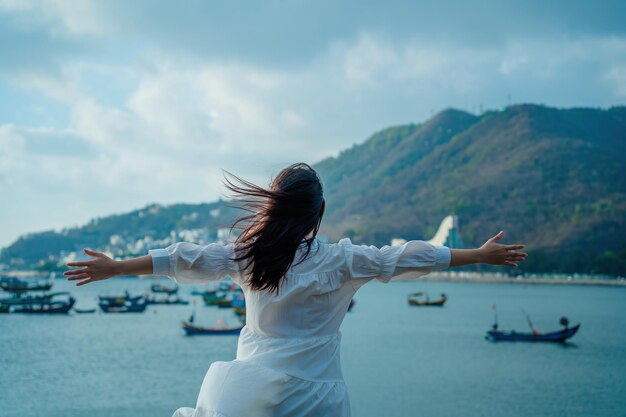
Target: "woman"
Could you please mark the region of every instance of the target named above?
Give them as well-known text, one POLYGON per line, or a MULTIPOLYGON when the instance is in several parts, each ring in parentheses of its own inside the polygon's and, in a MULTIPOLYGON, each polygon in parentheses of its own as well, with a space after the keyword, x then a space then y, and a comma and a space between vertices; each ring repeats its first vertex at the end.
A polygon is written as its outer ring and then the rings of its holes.
POLYGON ((247 307, 247 323, 240 334, 236 360, 229 362, 215 362, 210 366, 201 388, 195 408, 180 408, 173 416, 215 417, 262 416, 350 416, 350 406, 339 358, 340 326, 353 296, 361 286, 374 279, 385 282, 401 278, 415 278, 436 270, 475 263, 514 266, 527 255, 518 251, 524 245, 501 245, 502 231, 479 248, 466 250, 437 247, 423 241, 410 241, 399 247, 356 246, 346 238, 335 244, 320 243, 316 237, 325 209, 322 185, 315 171, 308 165, 301 163, 286 167, 273 181, 269 189, 264 189, 236 177, 240 186, 227 179, 226 184, 250 214, 239 220, 246 226, 234 244, 212 244, 201 246, 189 243, 177 243, 165 249, 150 250, 149 255, 122 261, 112 260, 103 254, 85 249, 85 253, 94 258, 90 261, 67 263, 72 267, 82 267, 64 273, 81 285, 120 275, 154 274, 167 276, 180 283, 198 283, 230 277, 243 288, 247 307))

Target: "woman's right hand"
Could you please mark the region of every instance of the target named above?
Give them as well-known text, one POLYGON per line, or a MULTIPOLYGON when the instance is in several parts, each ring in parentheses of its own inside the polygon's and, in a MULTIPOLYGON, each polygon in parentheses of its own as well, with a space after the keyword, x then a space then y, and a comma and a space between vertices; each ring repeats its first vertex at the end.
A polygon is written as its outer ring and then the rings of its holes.
POLYGON ((94 259, 82 262, 71 262, 67 263, 67 267, 83 267, 80 269, 75 269, 64 272, 64 275, 68 276, 68 281, 80 281, 75 285, 79 286, 98 281, 104 280, 110 278, 119 274, 119 261, 114 260, 103 253, 90 250, 85 248, 83 252, 94 259))

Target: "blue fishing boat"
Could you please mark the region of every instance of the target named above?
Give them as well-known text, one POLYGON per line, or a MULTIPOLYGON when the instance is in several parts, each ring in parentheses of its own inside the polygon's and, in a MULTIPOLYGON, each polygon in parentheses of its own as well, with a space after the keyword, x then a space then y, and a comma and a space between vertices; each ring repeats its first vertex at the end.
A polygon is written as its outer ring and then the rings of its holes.
MULTIPOLYGON (((485 338, 488 340, 496 342, 500 341, 541 342, 554 342, 563 343, 577 333, 580 327, 580 323, 572 327, 569 327, 569 321, 566 317, 562 317, 559 322, 563 326, 563 330, 545 333, 541 333, 536 330, 528 314, 526 317, 532 332, 518 332, 514 330, 508 331, 499 330, 497 322, 497 312, 496 314, 496 318, 492 327, 492 330, 487 331, 485 338)), ((495 304, 494 306, 494 314, 495 312, 495 304)))
POLYGON ((10 308, 11 313, 47 314, 65 314, 69 312, 77 300, 67 292, 59 292, 51 295, 50 299, 46 301, 35 301, 25 304, 16 305, 10 308))
POLYGON ((7 291, 7 292, 20 293, 31 291, 47 291, 51 289, 53 283, 48 281, 32 280, 23 280, 16 278, 2 278, 0 281, 0 289, 7 291))
POLYGON ((216 306, 219 304, 226 304, 229 308, 231 304, 231 299, 228 299, 226 293, 218 292, 210 293, 206 292, 208 293, 203 293, 202 297, 204 302, 206 306, 216 306))
POLYGON ((148 303, 142 302, 140 303, 130 303, 122 305, 113 305, 113 306, 105 304, 99 304, 99 306, 104 313, 140 313, 144 312, 148 303))
POLYGON ((137 296, 133 297, 127 296, 129 297, 99 297, 99 308, 105 313, 139 313, 144 312, 148 304, 143 296, 137 296))
POLYGON ((491 330, 487 332, 487 339, 494 341, 512 341, 535 342, 558 342, 562 343, 576 334, 581 324, 577 324, 577 325, 553 332, 545 333, 531 333, 517 332, 513 330, 509 331, 491 330))

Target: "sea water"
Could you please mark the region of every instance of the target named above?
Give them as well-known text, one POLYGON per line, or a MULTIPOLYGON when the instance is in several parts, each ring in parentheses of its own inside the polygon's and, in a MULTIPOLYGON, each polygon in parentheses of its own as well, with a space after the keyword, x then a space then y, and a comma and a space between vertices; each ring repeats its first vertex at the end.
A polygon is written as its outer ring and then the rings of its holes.
MULTIPOLYGON (((626 288, 583 286, 426 282, 418 281, 387 284, 369 283, 356 294, 356 304, 342 326, 342 361, 354 417, 409 416, 467 417, 490 416, 626 416, 626 288), (493 307, 496 303, 500 329, 528 330, 526 313, 539 331, 559 330, 559 318, 566 315, 572 324, 582 323, 579 333, 567 344, 492 343, 483 338, 493 322, 493 307), (410 307, 406 301, 408 293, 426 291, 433 300, 444 292, 450 298, 444 307, 410 307)), ((206 370, 213 361, 235 358, 237 336, 184 336, 179 326, 195 308, 197 325, 238 324, 231 311, 204 306, 200 298, 190 296, 191 286, 181 288, 181 297, 196 300, 196 305, 150 306, 143 314, 77 314, 44 316, 11 314, 0 315, 0 416, 36 416, 59 417, 87 416, 144 417, 170 416, 178 406, 193 406, 206 370)), ((153 281, 147 279, 114 279, 77 288, 62 280, 55 281, 54 291, 71 290, 79 308, 96 307, 98 294, 119 292, 144 293, 153 281)))

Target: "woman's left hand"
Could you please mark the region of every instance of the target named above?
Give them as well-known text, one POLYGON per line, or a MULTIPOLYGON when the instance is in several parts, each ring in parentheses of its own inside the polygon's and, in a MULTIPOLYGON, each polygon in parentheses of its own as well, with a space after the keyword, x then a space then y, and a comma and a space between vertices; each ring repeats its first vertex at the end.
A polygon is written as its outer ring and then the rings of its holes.
POLYGON ((80 269, 75 269, 64 272, 64 275, 68 276, 68 281, 80 281, 75 285, 79 286, 87 284, 92 282, 104 280, 112 277, 118 275, 119 271, 119 261, 114 260, 103 253, 90 250, 85 248, 83 252, 93 258, 92 260, 81 262, 71 262, 67 263, 67 267, 83 267, 80 269))
POLYGON ((517 262, 525 261, 527 253, 517 251, 526 247, 522 244, 508 245, 504 245, 497 242, 505 235, 503 231, 500 232, 483 244, 478 250, 480 258, 480 262, 493 265, 518 266, 517 262))

